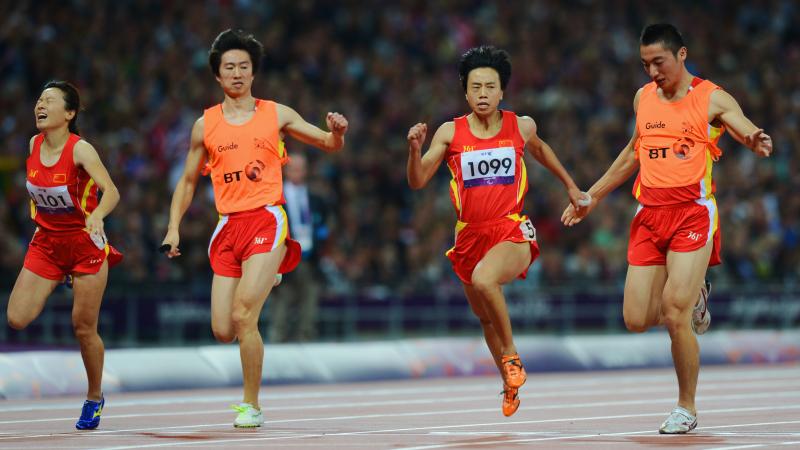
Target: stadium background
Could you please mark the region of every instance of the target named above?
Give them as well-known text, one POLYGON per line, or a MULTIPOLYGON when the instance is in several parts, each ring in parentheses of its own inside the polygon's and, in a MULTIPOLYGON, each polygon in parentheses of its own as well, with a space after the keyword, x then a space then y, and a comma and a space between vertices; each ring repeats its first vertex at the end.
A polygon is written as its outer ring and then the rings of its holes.
MULTIPOLYGON (((254 33, 267 49, 253 94, 289 105, 307 119, 322 126, 326 111, 344 112, 351 124, 345 149, 335 156, 308 150, 313 190, 328 202, 330 236, 322 251, 324 292, 319 327, 321 340, 355 340, 426 336, 480 335, 443 251, 451 245, 454 217, 447 193, 448 173, 443 168, 425 190, 412 192, 405 181, 407 128, 421 120, 433 127, 467 111, 456 69, 458 58, 468 47, 490 43, 510 52, 513 68, 503 107, 535 118, 541 134, 584 190, 604 172, 630 137, 633 122, 632 97, 647 80, 639 62, 637 34, 645 23, 670 20, 682 31, 689 47, 689 70, 722 86, 738 100, 747 115, 773 137, 775 152, 771 159, 759 160, 726 135, 721 144, 725 154, 715 169, 722 225, 724 265, 711 270, 715 329, 762 328, 796 329, 800 323, 800 173, 797 162, 800 145, 800 7, 791 1, 726 2, 718 1, 680 2, 419 1, 401 0, 377 7, 354 1, 209 1, 193 3, 141 1, 73 1, 4 2, 0 7, 0 190, 0 292, 7 299, 33 230, 23 182, 28 140, 35 131, 32 109, 43 84, 50 79, 68 79, 80 87, 84 108, 79 120, 82 135, 98 149, 123 197, 106 222, 107 237, 127 256, 122 267, 112 270, 100 321, 100 332, 109 347, 211 343, 207 300, 211 276, 205 249, 217 218, 206 179, 181 226, 182 257, 171 262, 155 251, 165 232, 172 189, 187 149, 191 123, 208 107, 223 98, 206 62, 212 39, 225 28, 238 26, 254 33)), ((628 227, 634 208, 629 182, 607 198, 586 222, 569 230, 558 221, 567 199, 561 184, 531 159, 528 163, 531 185, 526 208, 538 231, 542 254, 526 280, 508 287, 509 304, 517 333, 568 333, 622 332, 621 301, 628 227)), ((72 346, 69 292, 59 288, 38 320, 22 333, 0 326, 0 341, 9 349, 72 346)), ((287 141, 290 154, 307 150, 300 142, 287 141)))

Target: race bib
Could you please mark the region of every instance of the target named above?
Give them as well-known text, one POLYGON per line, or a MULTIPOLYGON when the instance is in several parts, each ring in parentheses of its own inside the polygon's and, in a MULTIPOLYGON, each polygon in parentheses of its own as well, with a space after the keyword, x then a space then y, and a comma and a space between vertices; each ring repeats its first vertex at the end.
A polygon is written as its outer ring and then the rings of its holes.
POLYGON ((536 241, 536 231, 531 222, 529 218, 523 222, 520 223, 520 229, 524 238, 528 241, 536 241))
POLYGON ((461 166, 464 183, 465 188, 480 186, 505 185, 514 183, 516 168, 516 153, 513 147, 506 147, 494 149, 478 150, 461 153, 461 166))
POLYGON ((36 207, 38 212, 49 214, 67 214, 75 211, 75 206, 69 193, 67 186, 43 187, 34 185, 26 181, 26 186, 30 196, 36 207))
POLYGON ((98 249, 102 250, 106 247, 107 239, 104 233, 89 233, 89 235, 92 241, 98 249))

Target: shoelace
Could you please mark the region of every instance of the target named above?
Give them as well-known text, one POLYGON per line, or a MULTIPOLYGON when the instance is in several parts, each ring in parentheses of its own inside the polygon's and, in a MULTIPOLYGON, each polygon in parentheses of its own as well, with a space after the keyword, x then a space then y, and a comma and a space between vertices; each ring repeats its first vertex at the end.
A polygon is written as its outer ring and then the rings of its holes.
POLYGON ((676 408, 672 411, 671 415, 677 415, 682 417, 681 422, 683 423, 690 424, 696 420, 696 418, 692 416, 690 412, 689 412, 683 408, 676 408))
POLYGON ((85 401, 83 407, 82 406, 81 420, 89 420, 93 419, 95 407, 96 403, 88 402, 90 401, 85 401))
POLYGON ((518 392, 514 392, 515 390, 510 388, 506 388, 508 389, 503 390, 499 395, 503 396, 508 399, 513 401, 518 395, 518 392))
POLYGON ((521 363, 519 359, 513 359, 506 362, 505 361, 505 365, 509 366, 507 369, 510 375, 516 375, 520 373, 522 368, 522 367, 521 363))

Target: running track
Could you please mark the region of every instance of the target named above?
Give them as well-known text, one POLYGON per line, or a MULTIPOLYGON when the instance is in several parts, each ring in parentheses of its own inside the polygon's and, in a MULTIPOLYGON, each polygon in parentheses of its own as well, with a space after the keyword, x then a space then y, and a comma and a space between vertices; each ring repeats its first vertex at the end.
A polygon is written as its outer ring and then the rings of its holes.
POLYGON ((678 448, 705 449, 800 448, 800 365, 755 366, 750 365, 706 367, 702 370, 698 395, 699 428, 687 436, 660 436, 656 428, 676 403, 675 375, 669 370, 531 374, 521 392, 522 408, 509 419, 500 414, 499 378, 456 378, 327 385, 266 386, 261 393, 267 423, 259 430, 237 430, 231 426, 234 413, 226 406, 239 400, 239 389, 126 393, 109 395, 100 429, 88 432, 73 429, 83 399, 75 397, 0 402, 0 448, 45 449, 214 448, 347 449, 477 449, 566 448, 579 449, 678 448))

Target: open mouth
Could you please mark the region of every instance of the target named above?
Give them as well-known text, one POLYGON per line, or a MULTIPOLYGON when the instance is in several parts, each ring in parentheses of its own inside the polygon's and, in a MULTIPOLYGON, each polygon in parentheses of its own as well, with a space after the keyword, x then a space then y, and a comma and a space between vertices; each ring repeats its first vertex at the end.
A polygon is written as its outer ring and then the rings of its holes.
POLYGON ((44 120, 48 117, 47 114, 43 113, 38 113, 36 116, 37 121, 44 120))

